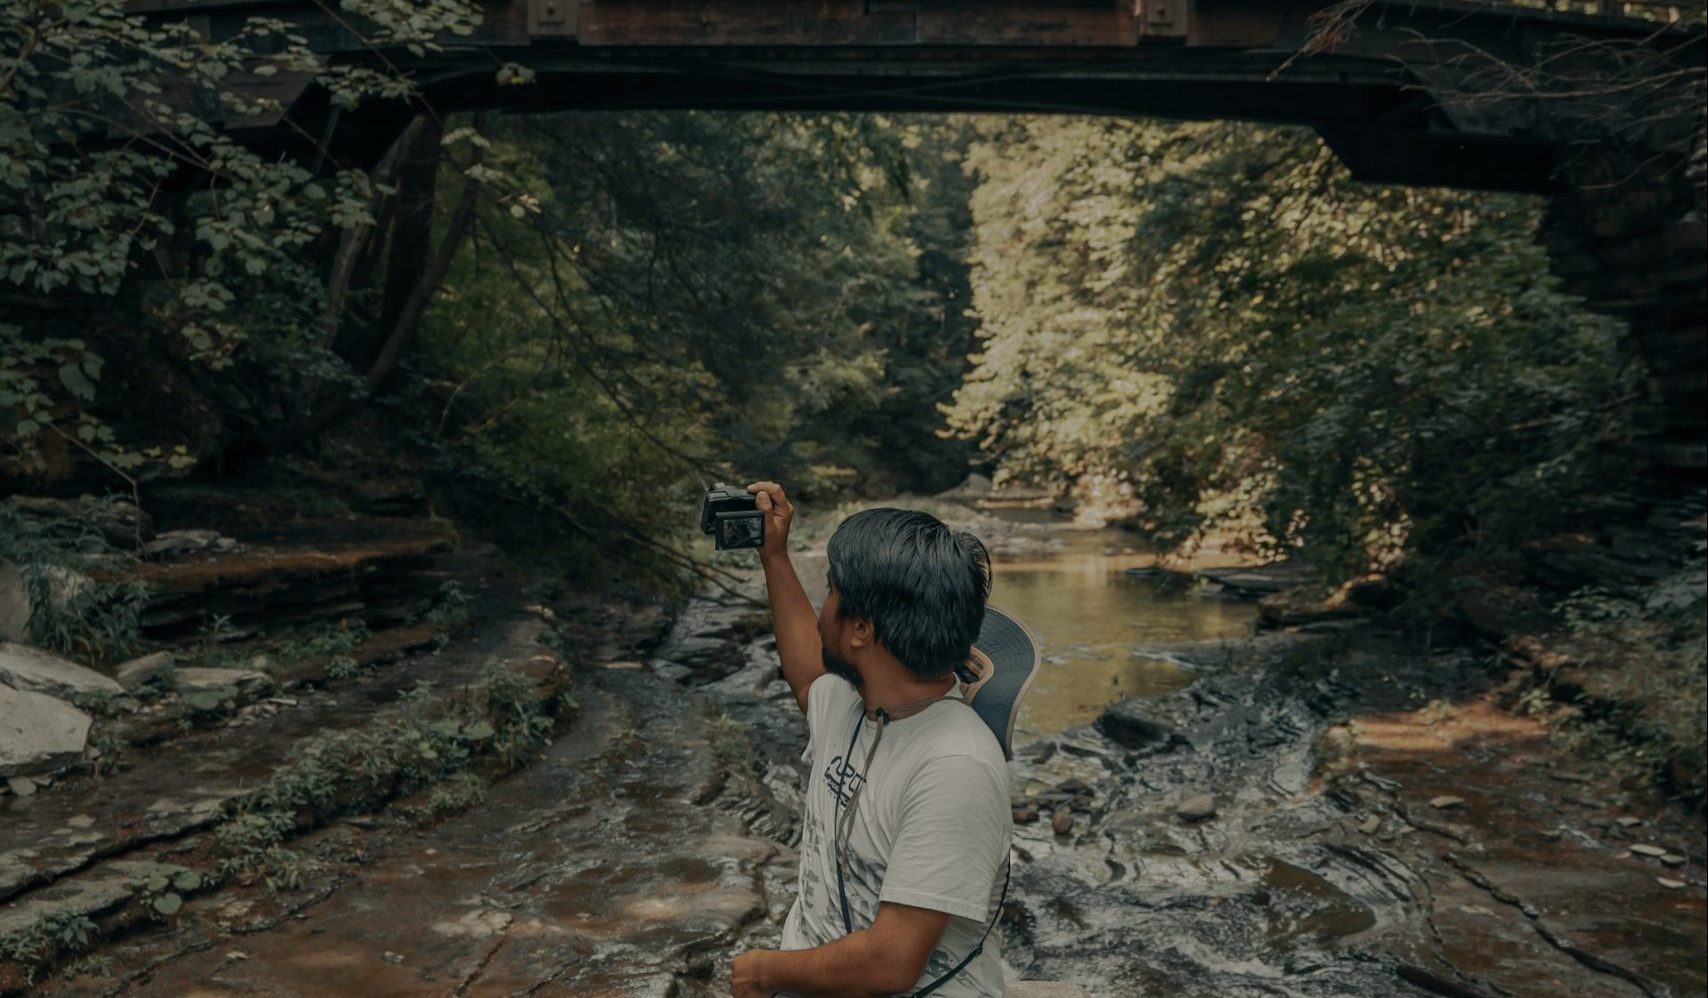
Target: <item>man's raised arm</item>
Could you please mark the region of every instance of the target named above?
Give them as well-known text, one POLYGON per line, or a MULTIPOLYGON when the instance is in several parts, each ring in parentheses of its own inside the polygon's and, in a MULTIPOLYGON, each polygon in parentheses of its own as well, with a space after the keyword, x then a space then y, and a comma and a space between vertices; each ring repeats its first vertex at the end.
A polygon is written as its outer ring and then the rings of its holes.
POLYGON ((787 543, 793 508, 780 486, 773 482, 760 482, 748 485, 747 490, 756 494, 756 508, 765 514, 763 543, 759 551, 773 617, 777 648, 784 677, 789 684, 801 709, 806 711, 808 690, 814 680, 824 673, 817 616, 789 558, 787 543))

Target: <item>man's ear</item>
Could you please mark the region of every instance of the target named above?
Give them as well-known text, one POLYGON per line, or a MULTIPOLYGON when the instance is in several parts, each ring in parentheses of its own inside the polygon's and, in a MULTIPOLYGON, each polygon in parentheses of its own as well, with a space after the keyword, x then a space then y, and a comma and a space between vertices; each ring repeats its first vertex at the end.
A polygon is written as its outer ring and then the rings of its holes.
POLYGON ((857 616, 849 618, 847 624, 850 648, 858 649, 873 644, 875 640, 875 631, 871 619, 864 617, 857 616))

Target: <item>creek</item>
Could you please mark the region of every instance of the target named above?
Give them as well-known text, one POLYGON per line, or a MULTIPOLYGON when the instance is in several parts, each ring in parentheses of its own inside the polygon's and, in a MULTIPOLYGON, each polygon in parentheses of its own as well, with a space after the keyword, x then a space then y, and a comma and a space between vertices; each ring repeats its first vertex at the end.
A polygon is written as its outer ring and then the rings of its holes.
MULTIPOLYGON (((1539 721, 1504 712, 1491 700, 1487 658, 1467 650, 1418 649, 1372 628, 1256 633, 1257 608, 1205 574, 1141 572, 1153 559, 1121 532, 1073 530, 1035 511, 983 512, 950 507, 932 510, 979 534, 994 553, 993 601, 1029 623, 1045 658, 1022 718, 1009 780, 1015 813, 1014 876, 1000 922, 1002 955, 1014 979, 1079 983, 1096 998, 1148 995, 1578 995, 1632 998, 1702 993, 1704 932, 1700 821, 1620 803, 1620 789, 1556 747, 1539 721), (1631 847, 1657 844, 1681 855, 1673 867, 1631 847)), ((444 563, 475 600, 477 624, 449 645, 337 684, 292 690, 292 706, 164 743, 116 774, 12 802, 0 838, 22 907, 79 904, 98 917, 128 896, 135 859, 190 861, 212 848, 203 830, 217 809, 160 789, 196 759, 217 760, 239 785, 276 769, 305 731, 359 725, 400 703, 424 679, 454 695, 493 661, 530 669, 558 661, 540 648, 550 626, 580 710, 564 735, 470 806, 434 817, 432 788, 367 813, 340 816, 294 841, 302 882, 279 892, 240 882, 186 901, 180 915, 111 939, 94 960, 43 984, 44 995, 612 995, 693 998, 727 994, 728 960, 747 947, 775 946, 795 889, 805 724, 778 669, 759 573, 746 570, 736 592, 696 597, 670 619, 653 606, 588 599, 538 606, 472 549, 444 563)), ((804 536, 795 563, 815 604, 825 592, 823 551, 804 536)))
MULTIPOLYGON (((1180 583, 1178 576, 1140 576, 1128 571, 1153 559, 1116 530, 1053 530, 1058 542, 1049 550, 994 554, 991 602, 1025 621, 1040 644, 1044 660, 1016 723, 1016 743, 1025 744, 1095 720, 1107 706, 1125 697, 1155 697, 1187 687, 1195 679, 1190 662, 1158 649, 1169 644, 1240 637, 1250 634, 1257 612, 1252 603, 1208 596, 1180 583)), ((1038 523, 1028 510, 997 511, 999 518, 1038 523)))

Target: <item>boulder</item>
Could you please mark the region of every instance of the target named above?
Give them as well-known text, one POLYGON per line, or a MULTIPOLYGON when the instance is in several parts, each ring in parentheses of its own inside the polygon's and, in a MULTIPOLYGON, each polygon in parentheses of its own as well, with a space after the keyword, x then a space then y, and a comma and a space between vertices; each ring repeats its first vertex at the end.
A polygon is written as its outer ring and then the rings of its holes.
POLYGON ((39 692, 66 699, 95 698, 122 695, 125 691, 121 685, 105 675, 41 649, 12 642, 0 642, 0 683, 19 690, 39 692))
POLYGON ((217 531, 201 529, 181 529, 162 532, 153 540, 145 544, 142 549, 142 556, 152 558, 169 558, 213 548, 222 538, 217 531))
POLYGON ((1207 794, 1195 796, 1184 801, 1177 807, 1176 813, 1180 820, 1191 823, 1208 820, 1217 816, 1217 807, 1213 795, 1207 794))
POLYGON ((1153 751, 1169 751, 1176 747, 1189 744, 1185 738, 1169 726, 1148 719, 1141 715, 1148 701, 1138 698, 1126 698, 1110 706, 1096 720, 1095 727, 1107 738, 1128 749, 1149 749, 1153 751))
POLYGON ((173 668, 175 657, 171 651, 160 651, 124 662, 115 668, 115 680, 127 690, 133 690, 173 668))
POLYGON ((89 715, 68 703, 46 694, 0 685, 0 778, 50 772, 82 759, 91 721, 89 715))
POLYGON ((191 667, 174 670, 174 685, 180 693, 193 693, 231 688, 236 690, 247 698, 257 697, 271 692, 275 685, 274 680, 264 673, 253 670, 191 667))

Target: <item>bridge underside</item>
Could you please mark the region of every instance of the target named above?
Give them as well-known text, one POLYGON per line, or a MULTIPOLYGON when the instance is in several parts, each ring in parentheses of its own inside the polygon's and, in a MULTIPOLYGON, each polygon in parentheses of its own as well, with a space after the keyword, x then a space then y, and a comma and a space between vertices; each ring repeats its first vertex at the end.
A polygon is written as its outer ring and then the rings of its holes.
MULTIPOLYGON (((228 36, 247 16, 266 14, 299 24, 316 51, 401 67, 416 77, 428 102, 440 110, 617 110, 662 108, 1082 113, 1291 123, 1318 128, 1358 177, 1375 181, 1541 191, 1556 171, 1563 137, 1548 128, 1548 108, 1532 98, 1471 102, 1449 99, 1462 82, 1494 64, 1522 67, 1551 56, 1562 43, 1623 46, 1653 42, 1654 24, 1619 18, 1562 14, 1482 0, 1373 0, 1359 11, 1358 28, 1323 46, 1325 0, 486 0, 483 23, 471 38, 450 39, 445 50, 418 57, 396 49, 377 54, 356 26, 313 0, 136 0, 130 8, 189 20, 210 37, 228 36), (503 86, 494 71, 509 63, 527 68, 532 83, 503 86)), ((329 135, 356 162, 376 158, 389 115, 406 115, 407 108, 368 108, 357 123, 329 121, 331 110, 309 79, 281 74, 229 82, 278 100, 308 135, 329 135)), ((1674 31, 1665 40, 1700 65, 1702 34, 1674 31)), ((278 119, 226 123, 269 130, 278 119)))
POLYGON ((500 87, 490 72, 453 76, 428 84, 425 95, 435 107, 561 110, 714 109, 720 110, 1023 113, 1067 113, 1195 119, 1226 118, 1312 126, 1322 133, 1361 180, 1533 191, 1544 191, 1557 161, 1552 143, 1519 134, 1475 134, 1457 130, 1426 93, 1394 78, 1399 73, 1328 59, 1279 83, 1268 78, 1286 56, 1271 52, 1217 54, 1101 50, 1076 53, 1072 61, 1025 52, 1007 54, 947 49, 907 59, 885 51, 845 52, 836 59, 785 57, 775 51, 740 52, 650 51, 645 59, 571 51, 530 53, 535 82, 525 88, 500 87))

